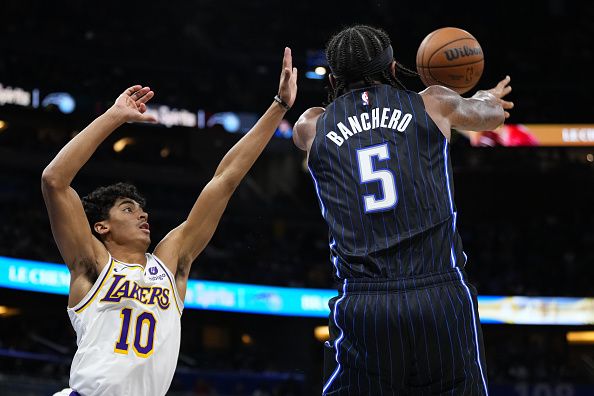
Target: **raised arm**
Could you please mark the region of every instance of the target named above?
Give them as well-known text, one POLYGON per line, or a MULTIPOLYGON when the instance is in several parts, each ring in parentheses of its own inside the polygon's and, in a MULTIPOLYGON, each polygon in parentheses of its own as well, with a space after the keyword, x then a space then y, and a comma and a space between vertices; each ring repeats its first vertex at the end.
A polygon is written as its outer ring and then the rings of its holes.
POLYGON ((47 209, 54 238, 61 254, 71 273, 71 295, 69 303, 77 299, 77 290, 84 296, 85 288, 106 262, 108 254, 103 244, 93 236, 84 212, 81 201, 77 193, 70 185, 75 176, 101 143, 121 124, 128 121, 155 121, 151 116, 144 114, 146 107, 145 103, 152 98, 153 92, 136 84, 128 89, 118 97, 115 104, 106 112, 95 120, 63 147, 59 153, 43 171, 41 187, 47 209))
POLYGON ((470 98, 465 98, 448 88, 437 85, 429 87, 420 93, 423 99, 426 110, 445 136, 450 140, 451 128, 459 130, 492 130, 500 126, 509 115, 508 110, 513 109, 513 103, 502 99, 511 91, 510 77, 508 76, 491 89, 479 91, 470 98))
MULTIPOLYGON (((170 269, 176 276, 177 287, 183 298, 191 264, 205 247, 212 237, 230 198, 241 181, 260 155, 271 138, 286 113, 287 109, 275 101, 247 134, 234 145, 224 157, 217 168, 214 176, 202 191, 190 212, 187 220, 170 232, 156 247, 155 253, 170 269)), ((280 81, 278 95, 288 106, 292 106, 297 92, 297 70, 293 68, 290 48, 285 48, 282 71, 280 81)))

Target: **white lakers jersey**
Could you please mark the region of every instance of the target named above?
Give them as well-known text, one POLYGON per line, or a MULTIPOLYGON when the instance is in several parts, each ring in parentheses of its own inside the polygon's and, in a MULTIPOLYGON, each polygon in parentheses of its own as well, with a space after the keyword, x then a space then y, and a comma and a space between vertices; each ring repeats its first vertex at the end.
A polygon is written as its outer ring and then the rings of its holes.
POLYGON ((175 283, 174 276, 156 256, 147 253, 147 266, 124 263, 110 257, 109 264, 105 266, 92 288, 79 304, 67 311, 76 333, 78 348, 72 363, 70 377, 70 387, 83 396, 100 395, 136 396, 165 395, 170 385, 176 367, 180 344, 180 318, 183 308, 175 283))

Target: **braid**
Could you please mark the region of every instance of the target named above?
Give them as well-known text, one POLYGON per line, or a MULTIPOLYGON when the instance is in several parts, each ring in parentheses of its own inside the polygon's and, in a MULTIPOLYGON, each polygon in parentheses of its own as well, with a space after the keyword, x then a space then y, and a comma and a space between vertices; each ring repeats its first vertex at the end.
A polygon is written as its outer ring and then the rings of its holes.
MULTIPOLYGON (((351 69, 363 66, 379 55, 384 49, 391 45, 391 41, 387 33, 381 29, 365 25, 357 25, 347 28, 336 34, 329 41, 326 48, 326 55, 328 63, 336 80, 335 87, 328 86, 328 104, 346 92, 350 83, 363 82, 371 86, 377 81, 402 89, 406 89, 403 83, 391 73, 389 69, 373 75, 363 75, 355 77, 346 77, 351 69)), ((398 72, 406 76, 419 76, 416 72, 396 62, 398 72)))
MULTIPOLYGON (((343 47, 345 39, 345 35, 336 34, 332 37, 327 45, 326 54, 328 63, 332 65, 336 65, 337 68, 342 69, 347 62, 347 51, 343 47)), ((337 80, 333 88, 330 84, 327 88, 328 94, 328 103, 332 102, 339 94, 337 93, 345 91, 345 83, 343 79, 337 80)))

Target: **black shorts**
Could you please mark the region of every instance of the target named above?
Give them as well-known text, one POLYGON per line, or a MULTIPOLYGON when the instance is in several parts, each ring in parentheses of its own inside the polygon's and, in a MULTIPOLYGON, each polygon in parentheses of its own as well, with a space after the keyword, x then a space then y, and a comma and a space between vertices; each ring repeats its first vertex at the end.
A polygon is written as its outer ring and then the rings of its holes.
POLYGON ((466 281, 464 270, 457 268, 447 272, 412 278, 378 281, 374 279, 346 280, 340 295, 330 301, 330 339, 325 345, 324 379, 323 394, 328 396, 381 395, 487 395, 487 383, 485 357, 479 318, 476 289, 466 281))

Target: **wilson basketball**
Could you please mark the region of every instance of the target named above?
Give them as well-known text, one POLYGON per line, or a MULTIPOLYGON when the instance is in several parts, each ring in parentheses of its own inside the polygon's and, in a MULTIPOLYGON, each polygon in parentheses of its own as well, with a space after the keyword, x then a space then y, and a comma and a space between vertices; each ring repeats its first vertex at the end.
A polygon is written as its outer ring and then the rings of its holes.
POLYGON ((462 29, 451 27, 446 27, 434 31, 427 35, 421 43, 417 52, 416 62, 417 70, 423 83, 427 86, 434 85, 443 85, 461 94, 468 92, 477 84, 482 74, 484 66, 484 60, 482 48, 474 36, 462 29))

